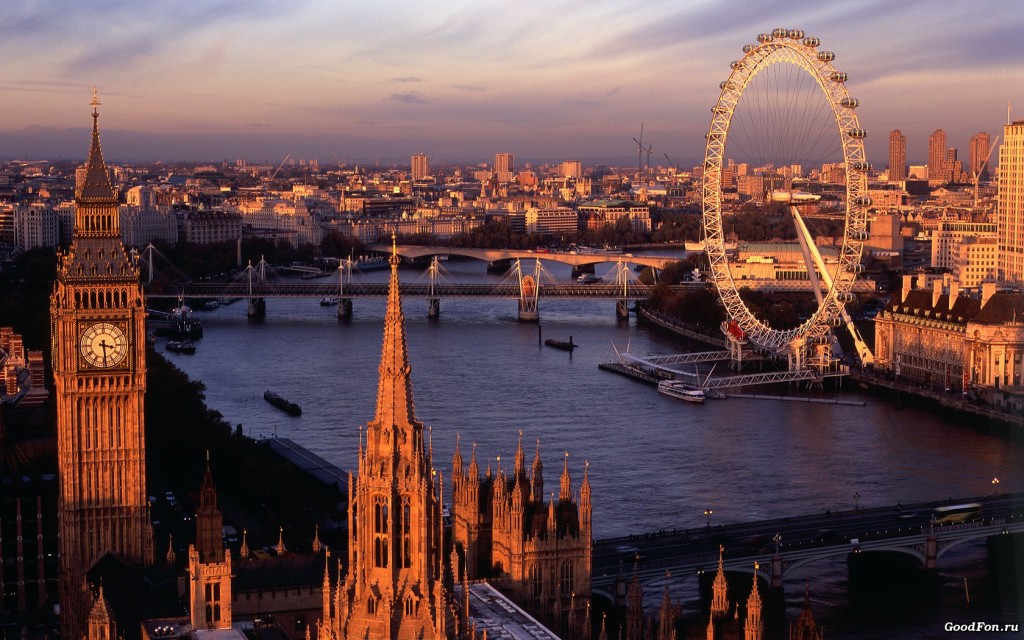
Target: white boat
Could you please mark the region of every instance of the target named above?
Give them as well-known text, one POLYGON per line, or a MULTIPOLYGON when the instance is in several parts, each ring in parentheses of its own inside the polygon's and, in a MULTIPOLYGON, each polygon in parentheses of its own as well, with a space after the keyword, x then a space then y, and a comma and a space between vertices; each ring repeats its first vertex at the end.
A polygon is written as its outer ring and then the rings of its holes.
POLYGON ((703 403, 706 397, 703 391, 699 389, 687 388, 674 381, 666 380, 659 383, 658 390, 661 394, 693 403, 703 403))

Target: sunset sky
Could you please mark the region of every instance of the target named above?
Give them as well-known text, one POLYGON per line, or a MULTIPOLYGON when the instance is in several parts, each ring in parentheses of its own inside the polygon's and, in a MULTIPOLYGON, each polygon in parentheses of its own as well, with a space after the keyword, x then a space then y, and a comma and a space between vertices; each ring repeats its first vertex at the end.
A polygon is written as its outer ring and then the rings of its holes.
POLYGON ((836 51, 835 67, 849 74, 849 93, 861 100, 860 123, 869 133, 866 143, 870 160, 886 165, 888 131, 897 127, 907 135, 909 162, 925 163, 928 133, 942 127, 965 159, 970 135, 982 130, 1000 136, 1010 101, 1015 105, 1014 119, 1024 119, 1024 7, 1015 0, 936 1, 760 2, 692 1, 600 2, 458 0, 353 2, 302 0, 180 0, 172 3, 143 0, 11 0, 0 7, 0 159, 80 158, 87 152, 91 90, 99 87, 104 151, 110 160, 223 160, 279 161, 286 156, 332 162, 407 162, 411 154, 425 152, 432 162, 492 162, 495 152, 513 152, 518 161, 630 162, 642 121, 645 141, 653 144, 652 164, 664 163, 664 153, 685 166, 700 161, 711 108, 743 45, 776 27, 795 28, 822 39, 821 49, 836 51))

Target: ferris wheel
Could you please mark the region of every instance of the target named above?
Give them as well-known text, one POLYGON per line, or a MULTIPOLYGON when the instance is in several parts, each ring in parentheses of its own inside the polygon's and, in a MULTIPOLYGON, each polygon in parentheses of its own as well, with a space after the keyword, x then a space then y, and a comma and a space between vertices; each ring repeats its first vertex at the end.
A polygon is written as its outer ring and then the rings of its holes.
MULTIPOLYGON (((799 30, 776 29, 743 48, 744 58, 731 63, 732 73, 720 86, 721 92, 713 111, 703 166, 703 221, 710 271, 729 320, 722 327, 731 342, 745 342, 768 353, 800 358, 810 344, 825 342, 832 328, 846 324, 854 334, 859 357, 866 361, 870 355, 845 311, 845 304, 853 300, 852 287, 862 269, 861 258, 864 241, 868 239, 867 214, 871 201, 867 194, 867 177, 870 166, 866 159, 863 141, 867 133, 859 125, 855 111, 859 102, 847 95, 846 74, 833 68, 834 52, 817 50, 821 42, 799 30), (794 327, 775 328, 756 316, 742 299, 727 258, 725 225, 723 221, 723 179, 736 180, 751 175, 762 190, 754 196, 785 205, 793 220, 811 290, 816 298, 816 309, 794 327), (831 183, 843 185, 831 195, 834 220, 842 223, 842 237, 835 236, 830 246, 819 249, 799 210, 812 204, 816 213, 822 208, 821 195, 799 190, 805 171, 832 172, 831 183)), ((730 187, 727 197, 738 201, 738 194, 730 187)))

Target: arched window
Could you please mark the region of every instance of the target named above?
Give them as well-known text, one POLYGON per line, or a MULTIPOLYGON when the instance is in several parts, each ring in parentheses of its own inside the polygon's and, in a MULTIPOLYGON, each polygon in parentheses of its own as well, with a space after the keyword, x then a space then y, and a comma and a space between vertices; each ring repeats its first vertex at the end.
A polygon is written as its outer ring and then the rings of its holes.
POLYGON ((565 560, 561 563, 560 570, 560 595, 564 597, 569 597, 574 591, 573 579, 574 575, 573 564, 572 560, 565 560))
POLYGON ((386 497, 380 496, 376 496, 374 503, 374 566, 382 568, 388 568, 388 556, 389 510, 386 497))
POLYGON ((539 564, 531 564, 529 570, 529 578, 531 589, 533 599, 538 600, 541 598, 543 587, 542 576, 542 572, 539 564))
POLYGON ((410 540, 411 518, 411 513, 410 500, 408 496, 402 496, 402 501, 401 508, 398 513, 398 520, 396 529, 399 533, 401 542, 399 548, 399 568, 407 568, 411 567, 411 544, 410 540))

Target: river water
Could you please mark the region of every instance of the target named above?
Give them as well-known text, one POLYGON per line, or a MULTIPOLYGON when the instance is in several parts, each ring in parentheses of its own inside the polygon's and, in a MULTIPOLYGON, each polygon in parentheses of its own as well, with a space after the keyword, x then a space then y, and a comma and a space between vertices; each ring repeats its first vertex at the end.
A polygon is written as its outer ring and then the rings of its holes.
MULTIPOLYGON (((713 510, 712 523, 761 519, 866 506, 981 495, 992 492, 992 478, 999 477, 999 491, 1024 490, 1024 445, 1001 430, 962 424, 957 417, 915 408, 899 408, 848 385, 841 397, 865 403, 855 406, 731 398, 694 405, 663 397, 652 388, 598 369, 598 363, 614 360, 614 347, 640 354, 681 352, 680 343, 636 325, 615 320, 613 301, 541 301, 541 325, 518 323, 515 300, 442 300, 440 321, 428 320, 425 300, 407 299, 404 308, 417 418, 431 427, 435 466, 448 477, 457 433, 467 462, 474 442, 481 467, 511 464, 520 431, 529 462, 539 438, 547 488, 556 487, 566 453, 576 491, 587 460, 593 489, 595 538, 705 525, 705 509, 713 510), (573 354, 541 346, 540 335, 580 344, 573 354)), ((206 383, 208 404, 253 437, 286 436, 346 470, 355 467, 360 426, 373 417, 385 300, 355 300, 353 320, 340 324, 334 307, 321 307, 318 300, 270 300, 264 322, 248 322, 244 301, 199 314, 206 330, 195 355, 165 354, 193 378, 206 383), (269 406, 261 396, 267 388, 302 406, 303 416, 293 419, 269 406)), ((814 615, 830 629, 827 637, 874 638, 883 628, 887 638, 948 637, 942 623, 985 619, 1015 623, 1020 606, 987 577, 985 546, 979 542, 942 556, 940 596, 917 609, 872 623, 847 598, 845 562, 811 566, 786 581, 787 619, 795 618, 803 601, 803 583, 810 580, 814 615), (963 579, 967 577, 973 605, 965 602, 963 579)), ((501 278, 484 274, 481 262, 446 262, 450 282, 496 281, 501 278)), ((569 267, 549 262, 546 266, 555 277, 568 282, 569 267)), ((403 283, 425 279, 421 271, 401 270, 403 283)), ((385 281, 387 270, 357 276, 366 281, 385 281)), ((692 586, 679 584, 679 595, 685 599, 692 586)), ((647 598, 657 603, 660 589, 647 598)))

